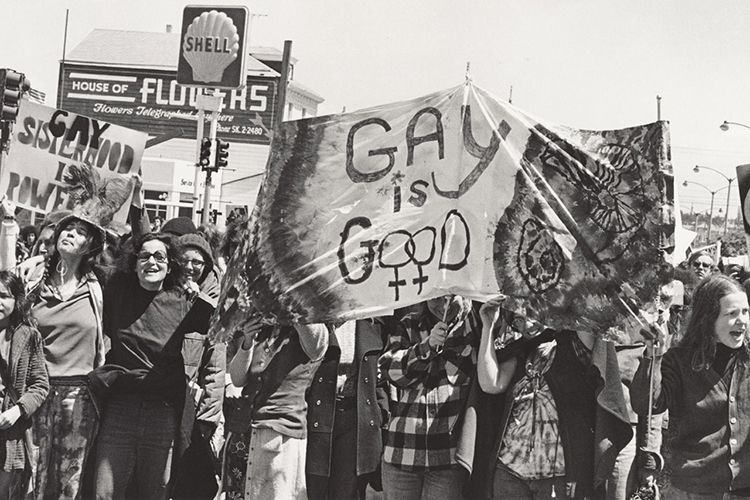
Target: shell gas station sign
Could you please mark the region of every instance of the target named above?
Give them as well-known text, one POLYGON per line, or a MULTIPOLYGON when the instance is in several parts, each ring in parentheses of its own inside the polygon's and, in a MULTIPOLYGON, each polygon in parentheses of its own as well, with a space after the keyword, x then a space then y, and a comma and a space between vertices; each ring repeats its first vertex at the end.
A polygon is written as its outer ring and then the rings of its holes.
POLYGON ((177 82, 183 85, 214 88, 239 88, 245 86, 245 71, 246 47, 249 13, 245 6, 198 6, 192 5, 184 7, 183 16, 177 77, 177 82))

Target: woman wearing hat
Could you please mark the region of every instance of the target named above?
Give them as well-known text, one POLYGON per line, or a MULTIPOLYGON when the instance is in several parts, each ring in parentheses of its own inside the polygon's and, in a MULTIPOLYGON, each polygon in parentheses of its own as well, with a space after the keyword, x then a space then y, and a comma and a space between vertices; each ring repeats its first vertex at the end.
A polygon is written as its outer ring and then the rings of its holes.
MULTIPOLYGON (((210 442, 220 421, 225 385, 226 353, 225 344, 208 341, 205 334, 196 331, 184 334, 182 349, 187 387, 186 402, 182 416, 181 433, 187 446, 183 453, 175 460, 174 485, 171 497, 176 500, 184 498, 211 500, 215 495, 219 487, 214 472, 213 462, 219 458, 213 454, 210 442)), ((220 291, 219 287, 221 278, 214 268, 211 246, 198 232, 181 235, 177 240, 180 257, 178 262, 188 287, 194 294, 202 292, 201 297, 215 307, 220 291)))
POLYGON ((35 487, 36 499, 80 499, 82 477, 97 426, 98 413, 87 383, 87 374, 103 363, 105 350, 102 331, 102 288, 93 270, 94 259, 103 250, 104 230, 89 214, 80 213, 67 215, 59 221, 54 231, 54 246, 47 260, 41 262, 25 276, 27 294, 33 305, 32 312, 44 340, 44 352, 50 378, 49 395, 34 417, 34 436, 39 449, 39 457, 35 487))

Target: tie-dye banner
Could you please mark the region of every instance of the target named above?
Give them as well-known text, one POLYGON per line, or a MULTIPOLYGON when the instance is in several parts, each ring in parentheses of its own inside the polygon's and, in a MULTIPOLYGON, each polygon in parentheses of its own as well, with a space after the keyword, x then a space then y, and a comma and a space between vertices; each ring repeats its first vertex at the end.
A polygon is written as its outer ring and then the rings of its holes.
POLYGON ((417 99, 354 112, 283 123, 274 141, 263 185, 243 243, 230 264, 213 334, 223 338, 253 309, 279 322, 330 322, 375 316, 449 292, 481 300, 499 293, 510 296, 505 305, 551 326, 600 332, 628 321, 673 275, 665 256, 674 249, 673 186, 666 121, 615 131, 584 131, 543 123, 469 83, 417 99))

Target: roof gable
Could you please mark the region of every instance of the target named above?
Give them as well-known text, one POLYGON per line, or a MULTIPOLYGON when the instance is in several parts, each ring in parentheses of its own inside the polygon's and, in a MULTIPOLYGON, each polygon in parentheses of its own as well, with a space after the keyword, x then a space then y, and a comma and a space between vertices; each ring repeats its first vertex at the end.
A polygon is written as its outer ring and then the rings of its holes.
MULTIPOLYGON (((156 68, 167 70, 176 70, 178 65, 180 37, 179 33, 162 33, 116 30, 95 29, 67 54, 65 62, 72 63, 156 68)), ((247 55, 246 68, 247 72, 256 76, 278 76, 278 73, 252 56, 247 55)))

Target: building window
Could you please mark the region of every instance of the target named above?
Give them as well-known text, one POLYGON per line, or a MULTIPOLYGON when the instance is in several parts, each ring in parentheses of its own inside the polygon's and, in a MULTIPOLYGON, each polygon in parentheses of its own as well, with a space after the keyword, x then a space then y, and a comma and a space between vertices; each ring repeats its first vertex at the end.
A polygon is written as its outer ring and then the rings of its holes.
POLYGON ((170 195, 169 192, 165 191, 149 190, 145 190, 144 197, 147 200, 152 200, 165 201, 169 200, 170 195))
POLYGON ((163 205, 155 205, 147 203, 145 205, 149 220, 154 221, 157 216, 161 218, 163 222, 167 220, 167 206, 163 205))

